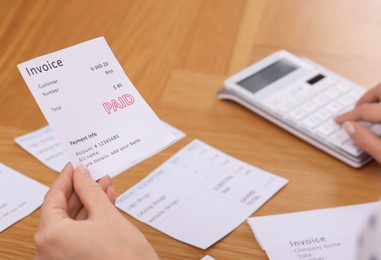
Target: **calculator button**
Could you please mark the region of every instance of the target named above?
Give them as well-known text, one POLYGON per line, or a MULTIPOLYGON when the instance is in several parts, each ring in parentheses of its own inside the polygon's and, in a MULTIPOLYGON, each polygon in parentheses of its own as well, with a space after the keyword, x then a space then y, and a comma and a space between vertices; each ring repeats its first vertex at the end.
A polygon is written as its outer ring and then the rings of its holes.
POLYGON ((344 105, 338 102, 334 101, 331 103, 327 106, 326 105, 326 109, 330 111, 333 115, 337 115, 342 109, 343 111, 344 105))
POLYGON ((346 95, 338 99, 338 102, 342 104, 344 106, 348 106, 354 104, 354 103, 356 100, 357 99, 352 96, 346 95))
POLYGON ((357 100, 358 99, 366 92, 366 90, 362 88, 357 87, 355 88, 351 91, 350 90, 349 95, 353 97, 353 98, 357 100))
POLYGON ((305 96, 306 100, 312 97, 312 96, 316 95, 317 92, 318 91, 309 85, 305 85, 304 87, 304 91, 303 92, 305 96))
POLYGON ((302 121, 301 127, 305 129, 306 130, 310 131, 314 128, 321 123, 321 120, 314 115, 310 116, 309 116, 302 121))
POLYGON ((321 92, 328 88, 330 85, 326 82, 322 81, 324 82, 318 83, 317 83, 312 87, 314 88, 318 91, 321 92))
POLYGON ((287 91, 291 96, 293 96, 297 95, 303 91, 303 85, 295 85, 293 86, 288 88, 287 91))
POLYGON ((301 107, 302 108, 308 112, 310 113, 311 112, 316 110, 319 106, 317 103, 312 100, 308 100, 308 101, 304 103, 301 107))
POLYGON ((354 141, 348 141, 350 142, 346 142, 341 148, 345 151, 353 155, 354 156, 359 156, 362 152, 362 150, 356 146, 353 142, 354 141))
POLYGON ((342 92, 347 91, 353 87, 349 84, 344 82, 340 82, 336 84, 335 87, 337 89, 342 92))
POLYGON ((313 133, 320 137, 324 139, 326 139, 326 137, 330 135, 339 129, 339 125, 337 125, 333 120, 329 120, 322 125, 316 128, 315 132, 313 133))
POLYGON ((340 129, 334 133, 329 137, 328 141, 333 144, 339 147, 341 147, 344 143, 350 139, 348 135, 343 129, 340 129))
POLYGON ((286 118, 291 121, 297 123, 308 114, 308 111, 307 111, 300 107, 294 109, 286 115, 286 118))
POLYGON ((335 88, 330 88, 324 92, 325 95, 331 99, 333 99, 337 97, 341 92, 335 88))
POLYGON ((353 103, 343 109, 340 113, 341 114, 343 114, 354 109, 355 105, 353 103))
POLYGON ((325 96, 327 95, 321 94, 319 95, 312 100, 317 103, 317 104, 321 106, 325 104, 329 101, 329 97, 325 96))
POLYGON ((327 77, 324 79, 326 83, 330 85, 334 84, 339 80, 337 78, 330 76, 331 77, 327 77))
POLYGON ((321 121, 325 121, 326 120, 332 116, 332 113, 327 109, 323 109, 318 111, 315 113, 315 116, 321 120, 321 121))
POLYGON ((304 102, 305 102, 307 98, 305 94, 305 93, 302 92, 298 94, 293 97, 293 102, 295 105, 299 105, 304 102))
POLYGON ((270 98, 266 99, 263 103, 265 106, 271 109, 272 109, 277 106, 279 105, 282 100, 282 98, 280 96, 276 95, 277 96, 273 96, 270 98))
POLYGON ((286 113, 290 111, 292 109, 297 105, 289 96, 283 96, 283 100, 276 106, 275 111, 282 116, 286 113))

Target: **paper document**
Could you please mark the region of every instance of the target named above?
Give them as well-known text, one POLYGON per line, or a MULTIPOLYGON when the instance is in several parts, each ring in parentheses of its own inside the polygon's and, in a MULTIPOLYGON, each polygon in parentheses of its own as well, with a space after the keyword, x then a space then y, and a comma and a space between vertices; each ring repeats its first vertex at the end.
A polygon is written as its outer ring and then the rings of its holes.
MULTIPOLYGON (((63 168, 69 161, 60 142, 56 137, 51 127, 47 126, 32 132, 19 137, 15 138, 15 142, 38 160, 44 164, 49 168, 59 173, 63 168)), ((175 141, 179 140, 185 136, 183 132, 163 121, 162 122, 164 125, 175 137, 175 141)), ((115 175, 120 173, 119 172, 115 172, 115 175)))
POLYGON ((56 137, 51 127, 46 125, 45 127, 19 137, 15 138, 15 142, 38 160, 54 171, 60 172, 63 168, 69 161, 60 142, 56 137))
POLYGON ((0 163, 0 232, 27 216, 41 206, 48 188, 36 181, 27 177, 20 173, 0 163))
POLYGON ((258 242, 271 260, 331 260, 344 259, 348 260, 355 259, 357 250, 358 240, 361 228, 365 225, 366 221, 373 209, 381 206, 379 201, 374 203, 363 204, 334 208, 330 208, 285 214, 269 216, 248 218, 248 222, 258 242))
POLYGON ((247 164, 228 155, 198 140, 194 140, 178 152, 131 189, 119 196, 116 203, 117 207, 141 221, 178 240, 203 249, 207 248, 225 236, 238 226, 286 184, 287 180, 247 164))
POLYGON ((19 70, 47 120, 63 146, 64 150, 74 167, 81 163, 88 167, 94 180, 106 175, 112 176, 130 167, 134 162, 142 160, 162 149, 174 141, 174 137, 163 125, 129 80, 104 38, 100 37, 65 49, 36 58, 18 65, 19 70))

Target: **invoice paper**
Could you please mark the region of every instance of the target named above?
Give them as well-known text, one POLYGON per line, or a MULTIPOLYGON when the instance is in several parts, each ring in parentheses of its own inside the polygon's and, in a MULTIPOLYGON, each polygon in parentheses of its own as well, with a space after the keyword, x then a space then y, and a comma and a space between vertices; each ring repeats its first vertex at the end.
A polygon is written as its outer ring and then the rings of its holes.
MULTIPOLYGON (((46 125, 45 127, 19 137, 15 138, 15 142, 19 145, 38 160, 44 164, 49 168, 59 173, 63 168, 69 161, 60 142, 56 137, 51 127, 46 125)), ((163 121, 162 122, 165 127, 172 133, 175 138, 175 142, 179 140, 185 136, 183 132, 163 121)), ((119 174, 119 172, 115 172, 115 174, 119 174)))
POLYGON ((173 142, 174 138, 139 94, 128 78, 103 37, 95 39, 58 51, 31 60, 18 65, 19 70, 47 120, 60 141, 74 167, 81 163, 88 167, 94 180, 106 175, 112 176, 130 167, 133 163, 149 156, 173 142))
POLYGON ((340 207, 307 211, 277 215, 249 218, 248 222, 258 242, 271 260, 320 260, 355 259, 360 231, 372 211, 376 208, 381 206, 380 202, 340 207))
POLYGON ((16 171, 0 163, 0 232, 32 213, 36 209, 41 206, 48 188, 36 181, 27 177, 16 171))
POLYGON ((203 249, 207 248, 222 238, 238 226, 286 184, 287 180, 247 164, 228 155, 198 140, 194 140, 161 165, 140 182, 117 198, 117 207, 141 221, 178 240, 203 249))

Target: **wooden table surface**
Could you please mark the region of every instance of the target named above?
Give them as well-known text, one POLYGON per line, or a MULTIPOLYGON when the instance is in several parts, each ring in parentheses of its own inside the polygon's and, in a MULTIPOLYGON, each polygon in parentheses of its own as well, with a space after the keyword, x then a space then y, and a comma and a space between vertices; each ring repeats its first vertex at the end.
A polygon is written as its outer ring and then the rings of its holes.
MULTIPOLYGON (((128 170, 114 179, 115 190, 120 194, 131 187, 187 143, 197 138, 239 159, 288 179, 290 183, 253 215, 258 216, 370 202, 379 199, 381 192, 381 168, 375 161, 360 169, 353 169, 234 103, 217 100, 216 93, 222 86, 224 79, 252 63, 279 49, 286 49, 297 54, 306 56, 366 87, 371 87, 381 80, 381 15, 381 1, 329 0, 252 0, 178 0, 64 1, 0 0, 0 161, 9 166, 47 185, 51 184, 57 175, 16 145, 13 138, 48 125, 15 65, 26 60, 100 36, 105 37, 128 76, 159 117, 187 134, 186 138, 155 156, 128 170)), ((126 218, 143 231, 162 259, 199 259, 207 254, 219 259, 268 259, 260 248, 246 222, 207 250, 201 250, 178 241, 124 214, 126 218)), ((39 215, 39 210, 0 234, 0 259, 31 259, 35 252, 33 238, 39 215)))

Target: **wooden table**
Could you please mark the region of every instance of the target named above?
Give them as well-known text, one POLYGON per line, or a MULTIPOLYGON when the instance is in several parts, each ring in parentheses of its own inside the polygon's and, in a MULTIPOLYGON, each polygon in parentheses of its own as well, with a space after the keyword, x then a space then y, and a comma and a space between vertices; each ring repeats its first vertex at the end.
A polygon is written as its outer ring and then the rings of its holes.
MULTIPOLYGON (((47 125, 47 123, 15 66, 20 62, 100 36, 105 37, 129 77, 160 118, 185 132, 187 136, 176 144, 113 179, 115 189, 119 195, 136 183, 187 143, 197 138, 239 159, 289 179, 289 184, 253 215, 259 216, 376 201, 381 195, 381 168, 375 161, 360 169, 353 169, 302 141, 236 104, 218 100, 216 94, 223 84, 225 78, 254 62, 279 49, 285 49, 307 57, 367 87, 375 85, 381 77, 381 34, 380 1, 316 0, 274 0, 270 1, 258 0, 188 0, 54 1, 0 0, 0 161, 17 170, 47 185, 53 182, 57 174, 47 168, 16 145, 13 138, 47 125)), ((207 254, 219 259, 267 259, 266 255, 260 248, 245 221, 236 230, 207 250, 201 250, 175 240, 125 214, 126 218, 143 231, 162 259, 199 259, 207 254)), ((31 259, 35 251, 33 239, 39 215, 37 211, 0 234, 0 259, 31 259)))

